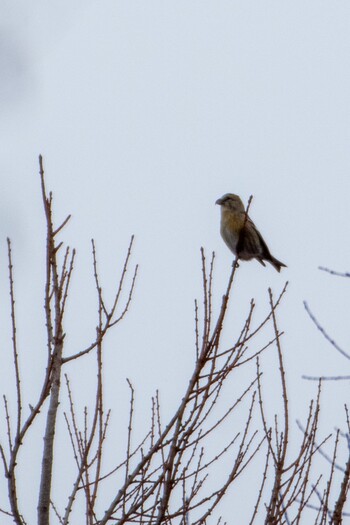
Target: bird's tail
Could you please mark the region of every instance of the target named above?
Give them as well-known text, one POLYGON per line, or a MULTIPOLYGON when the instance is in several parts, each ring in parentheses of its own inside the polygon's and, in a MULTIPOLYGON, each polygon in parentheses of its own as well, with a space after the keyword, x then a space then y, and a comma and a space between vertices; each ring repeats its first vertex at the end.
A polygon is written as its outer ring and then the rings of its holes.
POLYGON ((287 267, 287 265, 286 265, 280 261, 275 258, 276 257, 271 256, 270 260, 269 258, 268 260, 275 269, 280 273, 281 267, 287 267))

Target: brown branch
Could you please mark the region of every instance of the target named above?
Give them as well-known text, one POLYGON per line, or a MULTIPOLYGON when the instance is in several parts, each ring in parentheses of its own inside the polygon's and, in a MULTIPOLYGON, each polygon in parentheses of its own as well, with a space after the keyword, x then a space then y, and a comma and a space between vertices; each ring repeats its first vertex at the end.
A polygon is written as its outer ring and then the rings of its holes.
POLYGON ((46 322, 48 333, 49 371, 50 383, 44 386, 49 388, 50 398, 46 421, 46 426, 44 438, 44 447, 42 459, 41 477, 38 504, 38 525, 49 525, 49 513, 51 498, 51 489, 53 458, 53 448, 57 413, 59 402, 62 357, 64 336, 62 324, 63 320, 63 314, 61 301, 62 295, 58 270, 57 255, 58 250, 61 245, 56 246, 54 238, 55 234, 52 219, 52 194, 47 195, 46 191, 42 155, 39 160, 42 195, 47 227, 46 244, 47 278, 45 293, 45 304, 46 322), (52 317, 51 304, 51 297, 53 302, 54 319, 52 317))
POLYGON ((105 319, 104 323, 100 330, 99 330, 95 341, 90 344, 87 348, 70 356, 63 358, 62 363, 65 364, 70 361, 86 355, 96 348, 102 341, 108 331, 123 319, 129 308, 131 302, 136 280, 138 269, 138 265, 136 265, 133 276, 126 303, 121 313, 117 319, 113 319, 117 308, 127 272, 133 244, 134 240, 134 236, 132 236, 130 241, 121 276, 119 283, 111 308, 108 310, 103 299, 102 290, 97 273, 97 268, 95 246, 94 240, 92 242, 92 246, 94 265, 94 274, 99 303, 102 305, 102 309, 104 313, 105 319))

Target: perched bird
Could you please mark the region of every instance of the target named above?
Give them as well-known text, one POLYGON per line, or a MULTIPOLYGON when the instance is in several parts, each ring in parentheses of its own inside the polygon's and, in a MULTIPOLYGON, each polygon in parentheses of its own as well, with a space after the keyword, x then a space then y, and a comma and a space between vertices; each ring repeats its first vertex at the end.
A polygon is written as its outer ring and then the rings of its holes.
POLYGON ((249 260, 256 258, 265 267, 264 261, 268 261, 279 273, 281 268, 287 266, 272 256, 262 236, 253 222, 246 213, 243 203, 239 196, 227 193, 215 202, 221 206, 221 235, 226 244, 236 257, 243 260, 249 260))

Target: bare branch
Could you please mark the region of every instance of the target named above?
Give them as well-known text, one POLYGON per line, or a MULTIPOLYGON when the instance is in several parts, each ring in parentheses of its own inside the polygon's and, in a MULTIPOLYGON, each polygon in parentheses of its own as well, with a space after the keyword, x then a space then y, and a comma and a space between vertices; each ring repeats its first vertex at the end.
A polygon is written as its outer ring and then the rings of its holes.
POLYGON ((318 329, 329 343, 342 355, 346 358, 350 360, 350 355, 339 347, 335 341, 327 334, 325 330, 319 323, 316 319, 315 317, 310 310, 305 300, 304 302, 304 306, 309 316, 314 323, 318 329))
POLYGON ((329 269, 326 267, 319 266, 319 269, 328 273, 332 275, 343 277, 350 277, 350 273, 348 272, 339 272, 329 269))

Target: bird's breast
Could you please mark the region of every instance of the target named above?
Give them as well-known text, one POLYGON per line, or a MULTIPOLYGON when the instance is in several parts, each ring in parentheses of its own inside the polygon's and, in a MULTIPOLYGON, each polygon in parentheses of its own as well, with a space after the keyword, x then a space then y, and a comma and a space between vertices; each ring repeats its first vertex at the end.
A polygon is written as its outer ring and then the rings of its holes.
POLYGON ((221 233, 222 237, 226 244, 232 252, 236 255, 236 249, 239 237, 240 232, 244 225, 244 216, 242 217, 240 213, 238 213, 228 210, 223 209, 221 219, 221 233))

